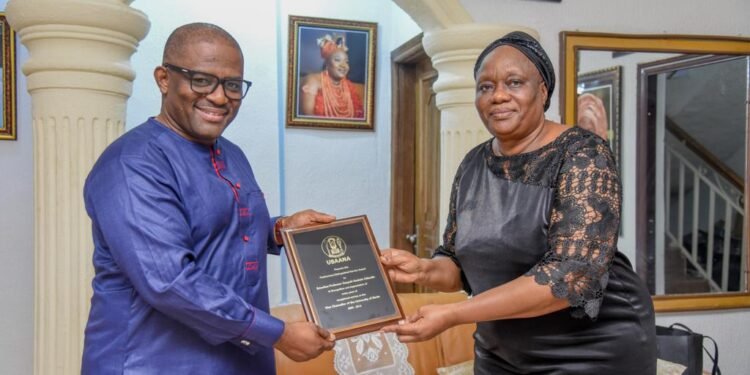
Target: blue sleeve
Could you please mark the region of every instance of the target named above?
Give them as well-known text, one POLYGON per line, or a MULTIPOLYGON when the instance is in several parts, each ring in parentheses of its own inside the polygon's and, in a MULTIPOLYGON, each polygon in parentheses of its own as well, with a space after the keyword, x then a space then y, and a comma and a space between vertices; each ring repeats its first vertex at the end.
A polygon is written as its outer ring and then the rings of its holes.
POLYGON ((271 348, 284 331, 284 323, 249 304, 229 286, 219 281, 197 265, 188 217, 176 190, 176 179, 166 160, 161 162, 137 157, 127 157, 111 163, 108 169, 101 170, 88 182, 94 187, 86 191, 86 204, 102 246, 112 255, 121 273, 127 277, 136 291, 150 306, 196 331, 203 339, 214 345, 231 342, 249 353, 256 352, 255 344, 271 348))

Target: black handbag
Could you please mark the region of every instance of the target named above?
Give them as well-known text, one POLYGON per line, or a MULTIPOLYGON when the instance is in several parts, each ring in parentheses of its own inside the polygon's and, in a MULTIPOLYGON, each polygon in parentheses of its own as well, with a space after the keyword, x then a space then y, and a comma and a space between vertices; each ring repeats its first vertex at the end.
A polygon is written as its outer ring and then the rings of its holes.
POLYGON ((679 323, 675 323, 667 327, 656 325, 657 358, 687 366, 683 375, 698 375, 702 374, 703 368, 703 351, 705 350, 708 356, 713 362, 711 375, 722 375, 718 365, 719 356, 717 343, 710 337, 694 332, 685 325, 679 323), (713 355, 703 346, 704 339, 710 340, 714 345, 713 355))

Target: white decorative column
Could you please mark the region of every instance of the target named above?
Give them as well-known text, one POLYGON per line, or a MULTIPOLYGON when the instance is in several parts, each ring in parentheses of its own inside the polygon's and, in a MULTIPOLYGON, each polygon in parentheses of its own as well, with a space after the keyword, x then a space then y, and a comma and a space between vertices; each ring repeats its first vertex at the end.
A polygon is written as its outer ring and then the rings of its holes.
POLYGON ((438 78, 433 87, 436 93, 436 103, 441 112, 440 191, 440 223, 446 223, 451 187, 456 170, 464 156, 471 148, 490 137, 479 117, 474 106, 475 92, 475 83, 473 73, 474 64, 479 54, 489 43, 514 30, 520 30, 538 38, 538 32, 527 27, 505 24, 476 24, 458 0, 392 0, 411 16, 424 32, 423 43, 426 52, 431 58, 434 67, 438 72, 438 78))
POLYGON ((126 112, 126 103, 131 93, 134 72, 130 65, 130 58, 150 27, 146 14, 130 7, 131 0, 10 0, 6 7, 8 20, 30 53, 22 68, 32 100, 34 163, 34 194, 35 214, 34 245, 35 267, 34 374, 80 374, 83 333, 88 313, 91 290, 90 283, 93 276, 91 226, 83 205, 82 190, 84 181, 95 160, 107 145, 123 132, 126 112))

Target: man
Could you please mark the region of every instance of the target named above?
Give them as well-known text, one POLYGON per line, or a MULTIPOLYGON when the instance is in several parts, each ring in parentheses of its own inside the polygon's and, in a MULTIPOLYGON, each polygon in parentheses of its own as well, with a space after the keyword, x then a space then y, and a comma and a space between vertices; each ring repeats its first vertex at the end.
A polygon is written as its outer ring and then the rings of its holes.
POLYGON ((237 41, 220 27, 208 24, 187 24, 175 30, 166 43, 162 65, 155 68, 154 77, 163 97, 160 114, 122 136, 105 150, 88 176, 84 190, 86 209, 93 222, 95 276, 93 282, 94 293, 86 332, 82 370, 83 374, 275 374, 273 346, 294 360, 308 360, 333 347, 333 335, 309 322, 286 323, 270 316, 265 265, 267 252, 279 254, 279 229, 333 221, 334 217, 309 210, 272 220, 250 166, 240 148, 220 136, 236 115, 251 82, 243 80, 243 56, 237 41))

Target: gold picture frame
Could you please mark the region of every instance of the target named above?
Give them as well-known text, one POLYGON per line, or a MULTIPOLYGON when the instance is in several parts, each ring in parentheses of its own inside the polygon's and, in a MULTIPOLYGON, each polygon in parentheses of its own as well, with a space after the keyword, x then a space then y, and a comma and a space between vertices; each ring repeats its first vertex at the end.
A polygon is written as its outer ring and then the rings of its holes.
POLYGON ((289 16, 288 78, 287 83, 287 127, 336 128, 367 130, 374 130, 374 92, 377 23, 294 16, 289 16))
POLYGON ((0 41, 2 41, 2 63, 0 76, 2 79, 2 101, 2 122, 0 125, 0 140, 17 140, 16 111, 16 82, 15 78, 16 64, 15 32, 11 28, 7 20, 4 12, 0 12, 0 41))

